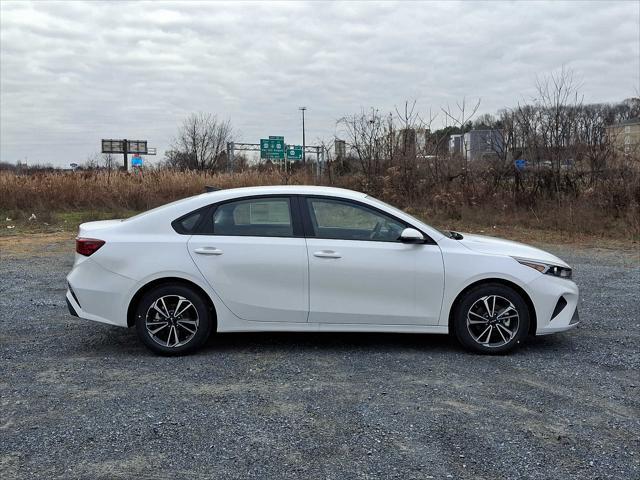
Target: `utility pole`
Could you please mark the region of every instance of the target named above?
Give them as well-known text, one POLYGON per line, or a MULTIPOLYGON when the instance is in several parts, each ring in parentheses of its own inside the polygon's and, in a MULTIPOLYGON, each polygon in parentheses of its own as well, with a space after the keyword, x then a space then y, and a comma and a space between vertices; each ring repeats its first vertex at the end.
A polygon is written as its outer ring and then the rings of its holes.
POLYGON ((305 130, 305 112, 307 108, 304 105, 303 107, 299 107, 299 109, 302 113, 302 144, 303 142, 302 160, 303 164, 306 164, 306 151, 305 130))
POLYGON ((127 139, 123 139, 123 161, 124 171, 127 172, 128 170, 128 143, 127 139))

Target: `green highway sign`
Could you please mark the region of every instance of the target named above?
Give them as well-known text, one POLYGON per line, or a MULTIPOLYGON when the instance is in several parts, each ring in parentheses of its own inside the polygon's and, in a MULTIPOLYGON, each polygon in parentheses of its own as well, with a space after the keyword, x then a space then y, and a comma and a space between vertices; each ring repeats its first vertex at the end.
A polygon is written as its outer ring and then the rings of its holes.
POLYGON ((270 137, 267 139, 260 139, 260 153, 261 159, 284 160, 285 156, 285 150, 284 137, 270 137))
POLYGON ((303 150, 302 146, 298 145, 287 145, 286 153, 288 161, 289 160, 302 160, 303 156, 303 150))

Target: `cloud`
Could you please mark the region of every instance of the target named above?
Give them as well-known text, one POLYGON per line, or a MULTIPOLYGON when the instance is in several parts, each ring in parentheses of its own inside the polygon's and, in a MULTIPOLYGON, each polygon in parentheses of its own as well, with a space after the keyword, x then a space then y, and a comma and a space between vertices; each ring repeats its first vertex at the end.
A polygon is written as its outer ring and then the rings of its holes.
POLYGON ((564 66, 573 69, 584 85, 585 102, 614 102, 635 94, 640 87, 640 5, 635 2, 538 2, 312 3, 59 2, 1 2, 0 11, 0 160, 13 162, 26 157, 32 162, 49 162, 59 165, 82 161, 99 148, 99 140, 106 137, 147 139, 163 153, 183 118, 192 111, 208 111, 229 119, 241 134, 239 141, 256 142, 265 135, 283 135, 291 143, 302 142, 298 106, 307 105, 307 139, 332 138, 338 117, 373 106, 387 112, 407 99, 417 99, 421 111, 435 110, 464 96, 482 99, 481 112, 493 112, 532 95, 536 75, 547 74, 564 66))

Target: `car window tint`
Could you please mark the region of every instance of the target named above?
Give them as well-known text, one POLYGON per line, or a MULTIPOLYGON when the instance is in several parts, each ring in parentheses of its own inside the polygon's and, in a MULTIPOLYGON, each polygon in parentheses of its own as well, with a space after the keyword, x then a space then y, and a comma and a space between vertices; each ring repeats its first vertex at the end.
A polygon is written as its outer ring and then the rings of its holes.
POLYGON ((185 217, 180 220, 175 221, 173 224, 174 228, 178 233, 183 234, 192 234, 195 230, 201 218, 202 218, 203 213, 201 210, 193 213, 185 217))
POLYGON ((353 240, 391 241, 397 241, 405 225, 391 217, 364 206, 338 200, 307 198, 311 219, 316 237, 321 238, 353 240))
POLYGON ((213 221, 213 235, 252 236, 272 236, 276 237, 293 236, 289 199, 285 198, 263 198, 259 199, 244 200, 222 204, 216 208, 213 221))

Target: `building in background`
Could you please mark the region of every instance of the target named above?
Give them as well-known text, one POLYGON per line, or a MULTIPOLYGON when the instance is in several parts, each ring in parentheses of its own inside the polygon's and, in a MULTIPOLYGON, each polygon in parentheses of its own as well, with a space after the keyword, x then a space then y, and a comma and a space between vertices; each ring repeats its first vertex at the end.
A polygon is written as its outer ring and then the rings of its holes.
POLYGON ((626 155, 636 155, 640 154, 640 118, 634 118, 618 124, 612 125, 606 127, 607 135, 609 140, 616 150, 626 155))
POLYGON ((463 134, 453 134, 449 136, 449 145, 448 149, 451 154, 463 154, 463 134))
POLYGON ((467 161, 475 161, 483 159, 493 158, 502 154, 505 147, 502 134, 499 130, 472 130, 464 134, 462 141, 462 152, 467 161))

